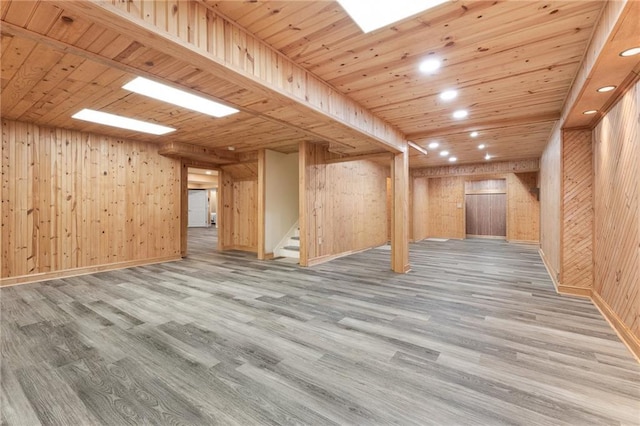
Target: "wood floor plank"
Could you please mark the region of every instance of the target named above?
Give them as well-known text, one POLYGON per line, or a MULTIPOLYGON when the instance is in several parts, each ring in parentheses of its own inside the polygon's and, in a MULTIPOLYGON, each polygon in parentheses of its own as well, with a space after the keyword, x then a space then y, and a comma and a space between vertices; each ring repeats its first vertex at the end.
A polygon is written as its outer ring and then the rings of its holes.
POLYGON ((216 229, 190 229, 189 254, 184 260, 0 289, 1 417, 2 425, 113 424, 413 424, 640 425, 640 367, 589 300, 557 295, 535 247, 495 240, 425 241, 411 245, 411 273, 400 275, 388 271, 389 249, 374 249, 310 268, 279 260, 258 261, 253 254, 234 251, 216 253, 216 229))

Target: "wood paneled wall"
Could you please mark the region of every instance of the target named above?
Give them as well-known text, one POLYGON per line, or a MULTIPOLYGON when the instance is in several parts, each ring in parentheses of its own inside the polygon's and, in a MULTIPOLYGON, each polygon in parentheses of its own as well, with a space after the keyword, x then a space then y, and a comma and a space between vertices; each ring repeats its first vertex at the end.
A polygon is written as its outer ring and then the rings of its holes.
POLYGON ((418 177, 413 179, 412 180, 412 192, 411 196, 412 202, 411 214, 412 228, 412 232, 409 238, 413 241, 419 241, 428 237, 429 237, 429 220, 428 185, 429 179, 425 177, 418 177))
POLYGON ((218 230, 218 249, 223 250, 229 250, 233 249, 254 252, 258 251, 258 186, 257 161, 235 165, 223 166, 219 174, 220 182, 218 189, 219 205, 219 210, 217 214, 218 230))
POLYGON ((538 177, 538 160, 525 160, 527 161, 495 163, 484 164, 456 166, 446 166, 413 170, 412 216, 413 230, 413 240, 419 240, 427 237, 446 238, 466 238, 465 222, 465 183, 482 179, 506 179, 507 187, 507 240, 517 242, 537 242, 539 238, 539 203, 536 192, 538 177), (506 173, 502 170, 517 170, 517 173, 510 172, 506 173), (462 175, 455 175, 456 171, 462 175))
POLYGON ((562 201, 562 136, 559 123, 552 133, 548 144, 543 153, 540 163, 540 251, 552 278, 557 286, 561 268, 561 261, 560 240, 562 225, 561 209, 562 201))
POLYGON ((538 172, 528 172, 526 173, 511 173, 506 176, 508 197, 507 202, 507 240, 514 242, 538 242, 540 237, 540 203, 538 199, 537 191, 533 191, 538 187, 538 172))
POLYGON ((638 83, 609 111, 594 130, 594 281, 593 298, 636 355, 640 359, 640 212, 640 133, 638 119, 640 111, 640 83, 638 83))
MULTIPOLYGON (((562 135, 563 180, 562 199, 562 225, 560 287, 560 291, 571 291, 579 293, 579 289, 591 289, 593 282, 593 256, 592 252, 593 228, 593 178, 592 155, 592 132, 588 130, 563 130, 562 135)), ((590 290, 583 294, 590 295, 590 290)))
POLYGON ((30 281, 124 266, 178 258, 180 254, 180 161, 158 155, 155 145, 54 128, 39 127, 33 124, 2 120, 2 259, 1 272, 2 284, 30 281))
POLYGON ((303 157, 300 169, 301 181, 304 187, 300 195, 301 208, 300 214, 306 216, 300 221, 301 233, 307 234, 301 237, 301 245, 305 244, 307 248, 301 248, 301 264, 305 265, 304 252, 307 257, 306 262, 308 266, 343 255, 386 244, 388 240, 387 195, 387 178, 389 174, 389 168, 367 160, 334 163, 326 164, 330 154, 324 145, 305 143, 301 151, 303 157))

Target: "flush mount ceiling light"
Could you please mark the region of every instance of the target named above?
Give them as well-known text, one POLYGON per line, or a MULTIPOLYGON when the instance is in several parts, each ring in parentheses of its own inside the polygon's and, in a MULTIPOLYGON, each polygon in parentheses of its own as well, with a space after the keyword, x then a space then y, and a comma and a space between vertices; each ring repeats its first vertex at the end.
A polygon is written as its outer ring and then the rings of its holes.
POLYGON ((490 160, 491 158, 491 156, 487 153, 484 158, 486 160, 490 160))
POLYGON ((597 110, 588 110, 583 112, 584 115, 591 115, 597 113, 597 110))
POLYGON ((476 131, 474 131, 470 133, 470 137, 474 138, 478 136, 480 134, 476 131))
POLYGON ((479 146, 478 144, 478 149, 482 150, 483 149, 487 146, 484 144, 480 144, 479 146))
POLYGON ((138 120, 117 115, 89 109, 82 109, 82 110, 73 115, 72 118, 104 125, 152 134, 157 135, 162 135, 176 130, 176 129, 159 125, 138 120))
POLYGON ((441 100, 447 101, 455 99, 457 96, 457 91, 455 90, 446 90, 446 91, 441 92, 439 96, 441 100))
POLYGON ((168 103, 218 118, 239 112, 237 109, 229 107, 202 97, 142 77, 138 77, 121 87, 122 88, 154 99, 168 103))
POLYGON ((365 34, 401 20, 434 7, 449 0, 370 0, 366 1, 358 0, 338 0, 338 2, 365 34))
POLYGON ((602 93, 611 91, 615 89, 617 87, 614 85, 609 85, 611 86, 606 86, 598 88, 597 91, 598 92, 602 93))
POLYGON ((440 156, 445 157, 449 155, 449 152, 445 150, 440 152, 440 156))
POLYGON ((453 162, 457 161, 457 157, 451 156, 453 157, 449 157, 449 162, 453 162))
POLYGON ((420 71, 424 73, 431 73, 435 71, 440 68, 441 64, 440 60, 434 59, 428 59, 423 61, 422 61, 419 66, 420 71))
POLYGON ((468 111, 464 110, 458 110, 453 113, 453 118, 458 119, 462 119, 467 117, 468 115, 468 111))
POLYGON ((633 56, 639 54, 640 54, 640 47, 633 47, 635 48, 631 48, 624 51, 619 54, 620 56, 625 57, 633 56))
POLYGON ((431 142, 430 144, 429 142, 428 148, 433 149, 437 148, 439 145, 439 143, 437 142, 431 142))

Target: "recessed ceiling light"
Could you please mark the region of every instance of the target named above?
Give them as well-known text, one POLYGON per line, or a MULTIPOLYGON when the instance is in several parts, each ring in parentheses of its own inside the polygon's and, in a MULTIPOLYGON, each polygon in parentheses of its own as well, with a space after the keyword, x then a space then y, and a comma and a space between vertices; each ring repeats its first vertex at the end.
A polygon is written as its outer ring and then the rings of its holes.
POLYGON ((453 118, 458 119, 462 119, 467 117, 468 116, 468 112, 465 110, 458 110, 453 113, 453 118))
POLYGON ((608 92, 613 90, 617 87, 614 85, 609 85, 611 86, 606 86, 598 88, 597 91, 601 93, 608 92))
POLYGON ((445 150, 440 152, 440 156, 445 157, 449 155, 449 152, 445 150))
POLYGON ((437 148, 439 145, 439 143, 437 142, 431 142, 430 144, 429 142, 428 148, 433 149, 437 148))
POLYGON ((142 121, 117 115, 89 109, 82 109, 82 110, 73 115, 72 118, 90 122, 136 131, 157 135, 162 135, 176 130, 176 129, 142 121))
POLYGON ((431 73, 435 71, 440 68, 441 64, 440 60, 434 59, 427 59, 420 63, 419 68, 421 72, 426 73, 431 73))
POLYGON ((491 156, 487 153, 484 158, 486 160, 490 160, 491 158, 491 156))
POLYGON ((213 173, 212 171, 207 170, 205 173, 205 174, 210 175, 214 174, 213 173))
POLYGON ((121 87, 127 90, 158 100, 218 118, 239 112, 237 109, 229 107, 202 97, 141 77, 138 77, 121 87))
POLYGON ((458 93, 457 92, 456 90, 447 90, 440 93, 440 98, 445 101, 447 101, 452 100, 456 98, 458 93))
POLYGON ((411 0, 396 0, 392 1, 380 0, 375 1, 349 0, 338 0, 338 2, 361 29, 365 33, 384 27, 418 13, 427 10, 447 1, 448 0, 423 0, 419 1, 411 0))
POLYGON ((449 162, 453 162, 457 161, 457 158, 453 156, 448 158, 449 162))
POLYGON ((470 136, 473 138, 477 137, 480 134, 476 131, 474 131, 470 133, 470 136))
POLYGON ((235 147, 233 146, 229 146, 228 149, 230 151, 234 151, 235 149, 235 147))
POLYGON ((640 54, 640 47, 635 47, 626 50, 620 53, 620 56, 625 57, 633 56, 639 54, 640 54))
POLYGON ((583 112, 584 115, 591 115, 597 113, 597 110, 588 110, 583 112))
POLYGON ((482 150, 483 149, 487 146, 484 144, 480 144, 479 146, 478 144, 478 149, 482 150))

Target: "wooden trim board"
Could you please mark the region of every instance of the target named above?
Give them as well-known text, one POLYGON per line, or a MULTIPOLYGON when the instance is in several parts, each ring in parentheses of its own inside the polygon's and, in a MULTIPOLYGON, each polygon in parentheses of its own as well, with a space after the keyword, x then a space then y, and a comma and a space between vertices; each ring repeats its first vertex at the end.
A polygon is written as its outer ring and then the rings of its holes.
POLYGON ((317 265, 339 258, 362 252, 380 247, 378 244, 374 246, 368 247, 361 249, 356 250, 352 250, 336 254, 321 256, 315 258, 309 259, 306 266, 313 266, 317 265))
POLYGON ((640 361, 640 339, 638 339, 606 302, 597 292, 593 291, 591 295, 591 299, 593 303, 607 321, 616 332, 621 340, 628 348, 639 363, 640 361))
POLYGON ((549 275, 554 285, 556 292, 558 292, 558 289, 559 285, 557 275, 553 272, 555 272, 551 266, 543 251, 539 248, 538 252, 549 275))
POLYGON ((129 261, 70 269, 66 270, 41 273, 0 279, 0 287, 32 283, 50 280, 90 274, 107 271, 167 262, 181 260, 181 255, 177 255, 164 257, 140 260, 129 261))

